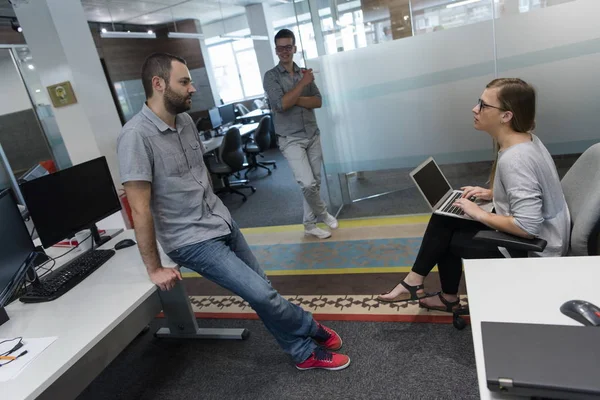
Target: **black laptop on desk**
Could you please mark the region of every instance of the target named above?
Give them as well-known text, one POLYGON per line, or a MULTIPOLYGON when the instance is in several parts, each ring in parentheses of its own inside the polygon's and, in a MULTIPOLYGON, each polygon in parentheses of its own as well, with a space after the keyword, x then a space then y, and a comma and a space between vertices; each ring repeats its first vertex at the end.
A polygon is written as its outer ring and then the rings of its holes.
POLYGON ((481 322, 484 357, 488 389, 492 391, 522 396, 557 399, 600 399, 600 329, 594 327, 511 323, 481 322))

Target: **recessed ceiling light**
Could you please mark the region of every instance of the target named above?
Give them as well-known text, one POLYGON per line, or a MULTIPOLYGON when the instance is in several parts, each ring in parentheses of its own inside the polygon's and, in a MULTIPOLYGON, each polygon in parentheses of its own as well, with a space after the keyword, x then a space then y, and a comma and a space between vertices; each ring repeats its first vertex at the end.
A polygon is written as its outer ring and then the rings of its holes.
POLYGON ((30 64, 27 65, 28 69, 33 70, 35 69, 34 65, 30 64))

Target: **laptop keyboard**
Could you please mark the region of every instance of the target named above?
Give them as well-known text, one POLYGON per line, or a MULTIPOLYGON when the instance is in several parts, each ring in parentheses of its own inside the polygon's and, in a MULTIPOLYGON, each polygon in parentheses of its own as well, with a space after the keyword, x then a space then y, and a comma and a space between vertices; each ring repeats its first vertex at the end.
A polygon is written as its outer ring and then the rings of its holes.
POLYGON ((460 216, 465 215, 463 210, 459 207, 453 206, 453 204, 457 199, 461 197, 462 193, 460 192, 454 192, 450 197, 450 201, 448 201, 444 207, 440 209, 440 211, 453 214, 458 215, 460 216))

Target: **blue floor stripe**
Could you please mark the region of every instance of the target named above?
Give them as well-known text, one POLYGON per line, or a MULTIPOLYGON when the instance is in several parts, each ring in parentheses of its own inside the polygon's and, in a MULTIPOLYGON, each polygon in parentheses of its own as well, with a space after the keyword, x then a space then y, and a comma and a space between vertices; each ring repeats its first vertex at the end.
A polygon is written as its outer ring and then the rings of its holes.
MULTIPOLYGON (((422 238, 417 237, 413 238, 402 238, 331 242, 261 245, 250 246, 264 271, 307 270, 343 268, 373 268, 407 266, 412 265, 418 252, 422 238)), ((190 272, 186 268, 182 271, 190 272)))

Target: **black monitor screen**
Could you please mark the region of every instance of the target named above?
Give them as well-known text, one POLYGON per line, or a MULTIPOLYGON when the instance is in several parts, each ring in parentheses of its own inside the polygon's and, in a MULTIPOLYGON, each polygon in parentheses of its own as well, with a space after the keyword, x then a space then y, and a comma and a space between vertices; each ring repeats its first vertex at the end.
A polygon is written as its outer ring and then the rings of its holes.
POLYGON ((0 192, 0 299, 0 307, 7 300, 14 285, 19 283, 26 270, 27 264, 26 262, 35 250, 35 248, 29 232, 18 208, 12 190, 5 190, 0 192))
POLYGON ((215 107, 209 110, 209 116, 213 130, 221 126, 222 124, 222 120, 221 115, 219 109, 215 107))
POLYGON ((451 188, 437 166, 434 161, 430 161, 421 169, 417 173, 412 176, 432 207, 436 205, 451 188))
POLYGON ((22 184, 21 189, 27 206, 43 246, 47 248, 66 238, 71 237, 76 233, 91 226, 121 209, 121 205, 105 158, 101 157, 22 184))
POLYGON ((232 123, 236 121, 235 108, 234 104, 233 103, 231 104, 227 104, 219 107, 219 110, 223 124, 227 124, 232 123))

